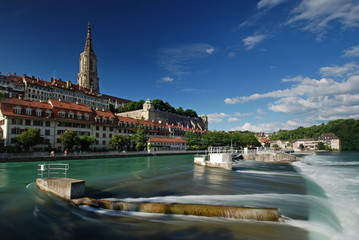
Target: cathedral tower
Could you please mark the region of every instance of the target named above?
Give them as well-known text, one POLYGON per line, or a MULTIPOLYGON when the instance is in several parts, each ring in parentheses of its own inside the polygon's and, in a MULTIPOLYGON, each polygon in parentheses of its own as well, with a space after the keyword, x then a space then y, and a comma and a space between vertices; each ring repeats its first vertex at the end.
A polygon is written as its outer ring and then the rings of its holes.
POLYGON ((80 71, 78 74, 78 85, 84 88, 92 89, 94 92, 98 92, 99 94, 99 80, 97 72, 97 59, 96 55, 93 50, 91 35, 91 28, 89 23, 88 25, 88 29, 86 42, 84 51, 80 55, 80 71))

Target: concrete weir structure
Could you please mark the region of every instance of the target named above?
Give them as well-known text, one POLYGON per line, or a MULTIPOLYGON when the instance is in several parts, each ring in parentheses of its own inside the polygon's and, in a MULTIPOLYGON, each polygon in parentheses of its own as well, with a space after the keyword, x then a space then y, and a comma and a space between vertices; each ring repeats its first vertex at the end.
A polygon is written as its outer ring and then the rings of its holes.
POLYGON ((84 180, 80 180, 68 178, 40 178, 36 179, 36 184, 40 189, 45 191, 50 192, 62 198, 69 200, 84 197, 85 191, 85 182, 84 180))
POLYGON ((84 197, 85 189, 85 181, 81 180, 66 178, 40 178, 36 180, 37 186, 42 190, 52 193, 73 203, 78 206, 85 205, 93 207, 107 209, 111 210, 128 211, 145 212, 149 213, 168 214, 189 215, 211 217, 218 217, 239 219, 263 221, 278 221, 279 217, 277 208, 259 208, 249 207, 229 206, 215 205, 193 204, 172 203, 154 202, 129 202, 113 200, 94 199, 92 198, 84 197))

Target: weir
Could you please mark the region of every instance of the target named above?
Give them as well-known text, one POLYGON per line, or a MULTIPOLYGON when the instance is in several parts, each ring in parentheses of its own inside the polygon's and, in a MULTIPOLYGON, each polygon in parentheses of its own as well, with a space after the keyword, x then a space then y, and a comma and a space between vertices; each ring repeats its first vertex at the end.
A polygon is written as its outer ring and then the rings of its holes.
MULTIPOLYGON (((192 204, 170 203, 152 202, 139 202, 113 201, 84 197, 85 191, 85 181, 75 179, 60 177, 50 177, 36 179, 36 185, 40 189, 54 194, 73 203, 78 206, 82 205, 113 210, 142 212, 164 214, 171 214, 188 215, 212 217, 219 217, 240 219, 264 221, 278 221, 278 208, 259 208, 230 206, 214 205, 192 204)), ((45 171, 48 166, 40 167, 39 171, 45 171)), ((68 167, 66 169, 67 172, 68 167)))

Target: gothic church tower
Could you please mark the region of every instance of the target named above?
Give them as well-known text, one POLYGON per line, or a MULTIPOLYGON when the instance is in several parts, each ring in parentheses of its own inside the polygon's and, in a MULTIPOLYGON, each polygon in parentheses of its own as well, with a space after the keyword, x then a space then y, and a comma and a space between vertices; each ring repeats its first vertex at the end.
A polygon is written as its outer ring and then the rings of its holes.
POLYGON ((95 92, 99 93, 99 80, 97 72, 97 59, 96 55, 93 50, 91 35, 91 31, 90 22, 88 25, 88 29, 86 42, 84 51, 80 55, 80 71, 78 74, 78 85, 84 88, 92 89, 95 92))

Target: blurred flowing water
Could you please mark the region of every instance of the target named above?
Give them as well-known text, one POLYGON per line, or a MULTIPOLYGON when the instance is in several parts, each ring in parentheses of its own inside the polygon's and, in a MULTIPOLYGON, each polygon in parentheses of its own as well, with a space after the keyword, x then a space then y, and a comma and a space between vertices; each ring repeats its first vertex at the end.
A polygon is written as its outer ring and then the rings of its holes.
POLYGON ((88 207, 78 207, 66 201, 38 189, 35 183, 38 162, 8 163, 0 163, 0 239, 218 239, 244 239, 248 240, 267 239, 331 239, 332 236, 341 237, 356 233, 351 221, 358 224, 357 191, 355 184, 358 180, 358 153, 341 153, 337 154, 306 156, 304 162, 293 164, 274 164, 249 161, 235 161, 233 171, 193 165, 193 155, 186 155, 76 160, 66 161, 71 165, 67 177, 86 180, 86 197, 132 201, 187 203, 262 207, 278 207, 282 221, 277 223, 249 221, 230 219, 113 211, 88 207), (347 185, 347 189, 334 185, 322 185, 323 181, 327 183, 336 171, 335 177, 347 185), (353 216, 346 213, 342 216, 339 212, 349 206, 356 212, 353 216), (348 193, 353 200, 347 202, 343 200, 348 193), (347 167, 357 169, 349 173, 347 167), (327 167, 328 160, 334 164, 327 167), (336 164, 345 161, 344 166, 336 164), (342 189, 338 196, 337 189, 342 189), (354 160, 346 160, 348 156, 354 160))

